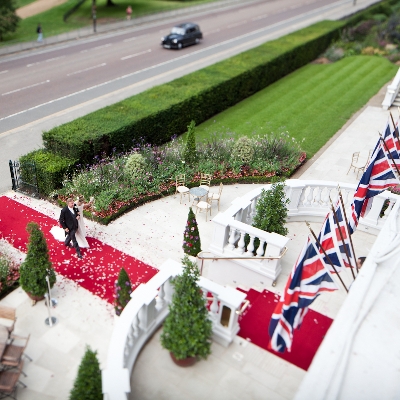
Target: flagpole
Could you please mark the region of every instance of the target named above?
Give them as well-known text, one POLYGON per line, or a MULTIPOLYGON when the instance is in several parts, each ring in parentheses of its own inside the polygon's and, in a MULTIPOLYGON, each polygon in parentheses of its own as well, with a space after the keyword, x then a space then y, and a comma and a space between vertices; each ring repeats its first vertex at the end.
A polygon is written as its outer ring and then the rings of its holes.
MULTIPOLYGON (((355 252, 351 234, 350 234, 348 221, 345 208, 344 203, 341 192, 340 186, 338 185, 339 198, 340 198, 341 203, 343 211, 346 224, 347 232, 350 242, 352 248, 353 256, 354 254, 354 259, 357 260, 357 258, 355 252)), ((356 269, 358 275, 359 269, 358 271, 357 261, 356 264, 356 269)))
POLYGON ((343 286, 347 293, 348 293, 348 290, 342 279, 338 273, 336 269, 331 260, 327 254, 316 236, 309 223, 306 220, 306 223, 317 244, 322 250, 325 256, 332 267, 343 286))
POLYGON ((400 141, 398 130, 398 128, 396 126, 391 112, 390 111, 390 116, 394 127, 394 131, 398 141, 400 141))
POLYGON ((341 229, 337 215, 331 199, 330 198, 331 207, 335 220, 336 225, 338 226, 339 230, 340 237, 343 244, 344 250, 349 263, 353 278, 354 280, 355 278, 355 276, 352 264, 351 265, 351 260, 348 253, 346 243, 345 243, 341 229))
POLYGON ((379 131, 380 139, 383 143, 386 150, 389 155, 392 162, 396 169, 398 176, 397 175, 397 180, 400 181, 400 172, 387 146, 386 143, 382 137, 381 133, 379 131))

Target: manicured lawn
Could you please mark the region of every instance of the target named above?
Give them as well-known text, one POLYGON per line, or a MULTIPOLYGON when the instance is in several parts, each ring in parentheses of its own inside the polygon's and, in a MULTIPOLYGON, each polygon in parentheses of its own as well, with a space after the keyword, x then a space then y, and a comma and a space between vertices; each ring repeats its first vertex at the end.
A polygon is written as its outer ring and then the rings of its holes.
POLYGON ((397 72, 398 66, 392 64, 386 59, 374 56, 355 56, 346 58, 336 63, 325 65, 309 64, 222 113, 203 123, 196 128, 196 140, 200 141, 209 138, 214 134, 221 135, 229 134, 233 137, 248 136, 258 133, 287 131, 300 142, 304 139, 300 147, 307 152, 307 157, 311 158, 345 123, 352 115, 368 102, 397 72))
MULTIPOLYGON (((68 18, 66 23, 63 20, 63 15, 77 4, 77 0, 70 0, 65 3, 40 14, 21 20, 18 30, 14 34, 5 35, 3 40, 0 44, 0 46, 20 42, 36 40, 36 29, 38 22, 42 25, 44 37, 52 36, 73 30, 92 25, 91 0, 86 0, 77 11, 68 18)), ((115 7, 106 7, 106 0, 97 0, 97 23, 98 25, 122 20, 126 18, 126 9, 129 4, 133 9, 132 18, 149 14, 181 8, 210 2, 215 0, 176 1, 156 0, 115 0, 115 7)), ((30 2, 29 0, 19 0, 18 7, 30 2)))

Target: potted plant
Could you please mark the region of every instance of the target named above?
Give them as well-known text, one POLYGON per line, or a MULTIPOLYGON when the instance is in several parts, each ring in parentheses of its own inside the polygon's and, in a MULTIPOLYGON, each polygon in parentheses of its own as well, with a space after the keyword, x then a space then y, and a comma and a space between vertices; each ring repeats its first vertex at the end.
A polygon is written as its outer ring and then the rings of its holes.
POLYGON ((45 237, 38 224, 34 222, 28 222, 26 229, 29 233, 28 248, 27 255, 20 267, 20 284, 22 288, 34 302, 44 299, 44 296, 48 288, 46 277, 49 277, 50 286, 52 287, 56 281, 56 276, 49 257, 49 253, 45 237))
POLYGON ((196 257, 199 252, 201 252, 201 244, 198 227, 195 214, 190 206, 189 210, 187 222, 184 233, 183 244, 183 252, 189 256, 196 257))
POLYGON ((131 283, 128 275, 125 269, 122 267, 119 273, 118 279, 115 283, 115 304, 114 308, 117 316, 120 316, 123 310, 126 306, 130 300, 130 295, 132 292, 131 283))
POLYGON ((178 366, 186 366, 193 365, 199 359, 206 359, 211 352, 212 323, 209 318, 205 300, 201 289, 198 285, 199 273, 197 266, 186 256, 182 259, 183 269, 182 274, 175 277, 172 281, 175 290, 169 308, 169 314, 165 320, 161 337, 161 345, 170 352, 171 357, 178 366))

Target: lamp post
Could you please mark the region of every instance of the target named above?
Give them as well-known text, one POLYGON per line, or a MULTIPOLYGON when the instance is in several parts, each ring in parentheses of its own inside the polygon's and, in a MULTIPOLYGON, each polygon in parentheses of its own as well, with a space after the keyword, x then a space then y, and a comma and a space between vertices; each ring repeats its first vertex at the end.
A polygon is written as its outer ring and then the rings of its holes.
POLYGON ((92 0, 92 12, 93 28, 93 32, 96 33, 96 0, 92 0))

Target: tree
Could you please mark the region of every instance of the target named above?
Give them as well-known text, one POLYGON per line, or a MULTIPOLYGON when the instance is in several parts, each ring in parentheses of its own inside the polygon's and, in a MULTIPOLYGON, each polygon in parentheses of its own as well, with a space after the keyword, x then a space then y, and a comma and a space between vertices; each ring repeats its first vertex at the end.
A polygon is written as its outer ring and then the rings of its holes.
POLYGON ((74 385, 73 389, 71 390, 69 400, 103 400, 102 388, 101 373, 99 362, 97 358, 97 352, 92 350, 88 347, 86 347, 86 351, 82 359, 74 385))
POLYGON ((20 22, 20 18, 15 14, 16 8, 14 4, 14 0, 2 0, 0 4, 0 40, 2 42, 4 34, 8 33, 15 32, 18 26, 19 20, 20 22))
POLYGON ((199 271, 197 265, 189 260, 187 256, 182 259, 183 269, 182 274, 175 277, 172 281, 174 287, 174 291, 171 303, 169 307, 169 313, 164 322, 163 331, 161 335, 161 343, 163 347, 172 353, 177 360, 181 360, 193 357, 206 359, 211 352, 212 323, 208 317, 208 312, 201 288, 197 284, 199 277, 199 271))
POLYGON ((29 235, 27 255, 20 267, 20 284, 23 290, 29 294, 34 296, 41 297, 47 292, 48 286, 46 279, 48 275, 50 284, 52 288, 56 280, 56 276, 50 260, 48 247, 43 233, 37 223, 33 222, 28 222, 26 229, 29 235))
POLYGON ((185 254, 196 257, 201 250, 201 244, 198 227, 195 215, 191 207, 190 206, 189 210, 187 222, 186 227, 184 232, 183 245, 183 249, 185 254))
POLYGON ((121 268, 118 278, 115 285, 115 311, 118 316, 122 313, 123 310, 131 299, 130 295, 132 292, 131 283, 128 275, 125 269, 121 268))
POLYGON ((261 195, 257 202, 256 209, 256 214, 254 217, 252 226, 267 232, 274 232, 284 236, 288 234, 288 230, 285 226, 288 211, 286 206, 290 200, 285 198, 284 183, 279 182, 277 183, 273 183, 269 191, 262 189, 261 195))
POLYGON ((192 120, 188 126, 187 138, 186 143, 183 154, 183 158, 186 164, 191 165, 191 166, 197 162, 198 158, 196 147, 195 134, 195 121, 192 120))

